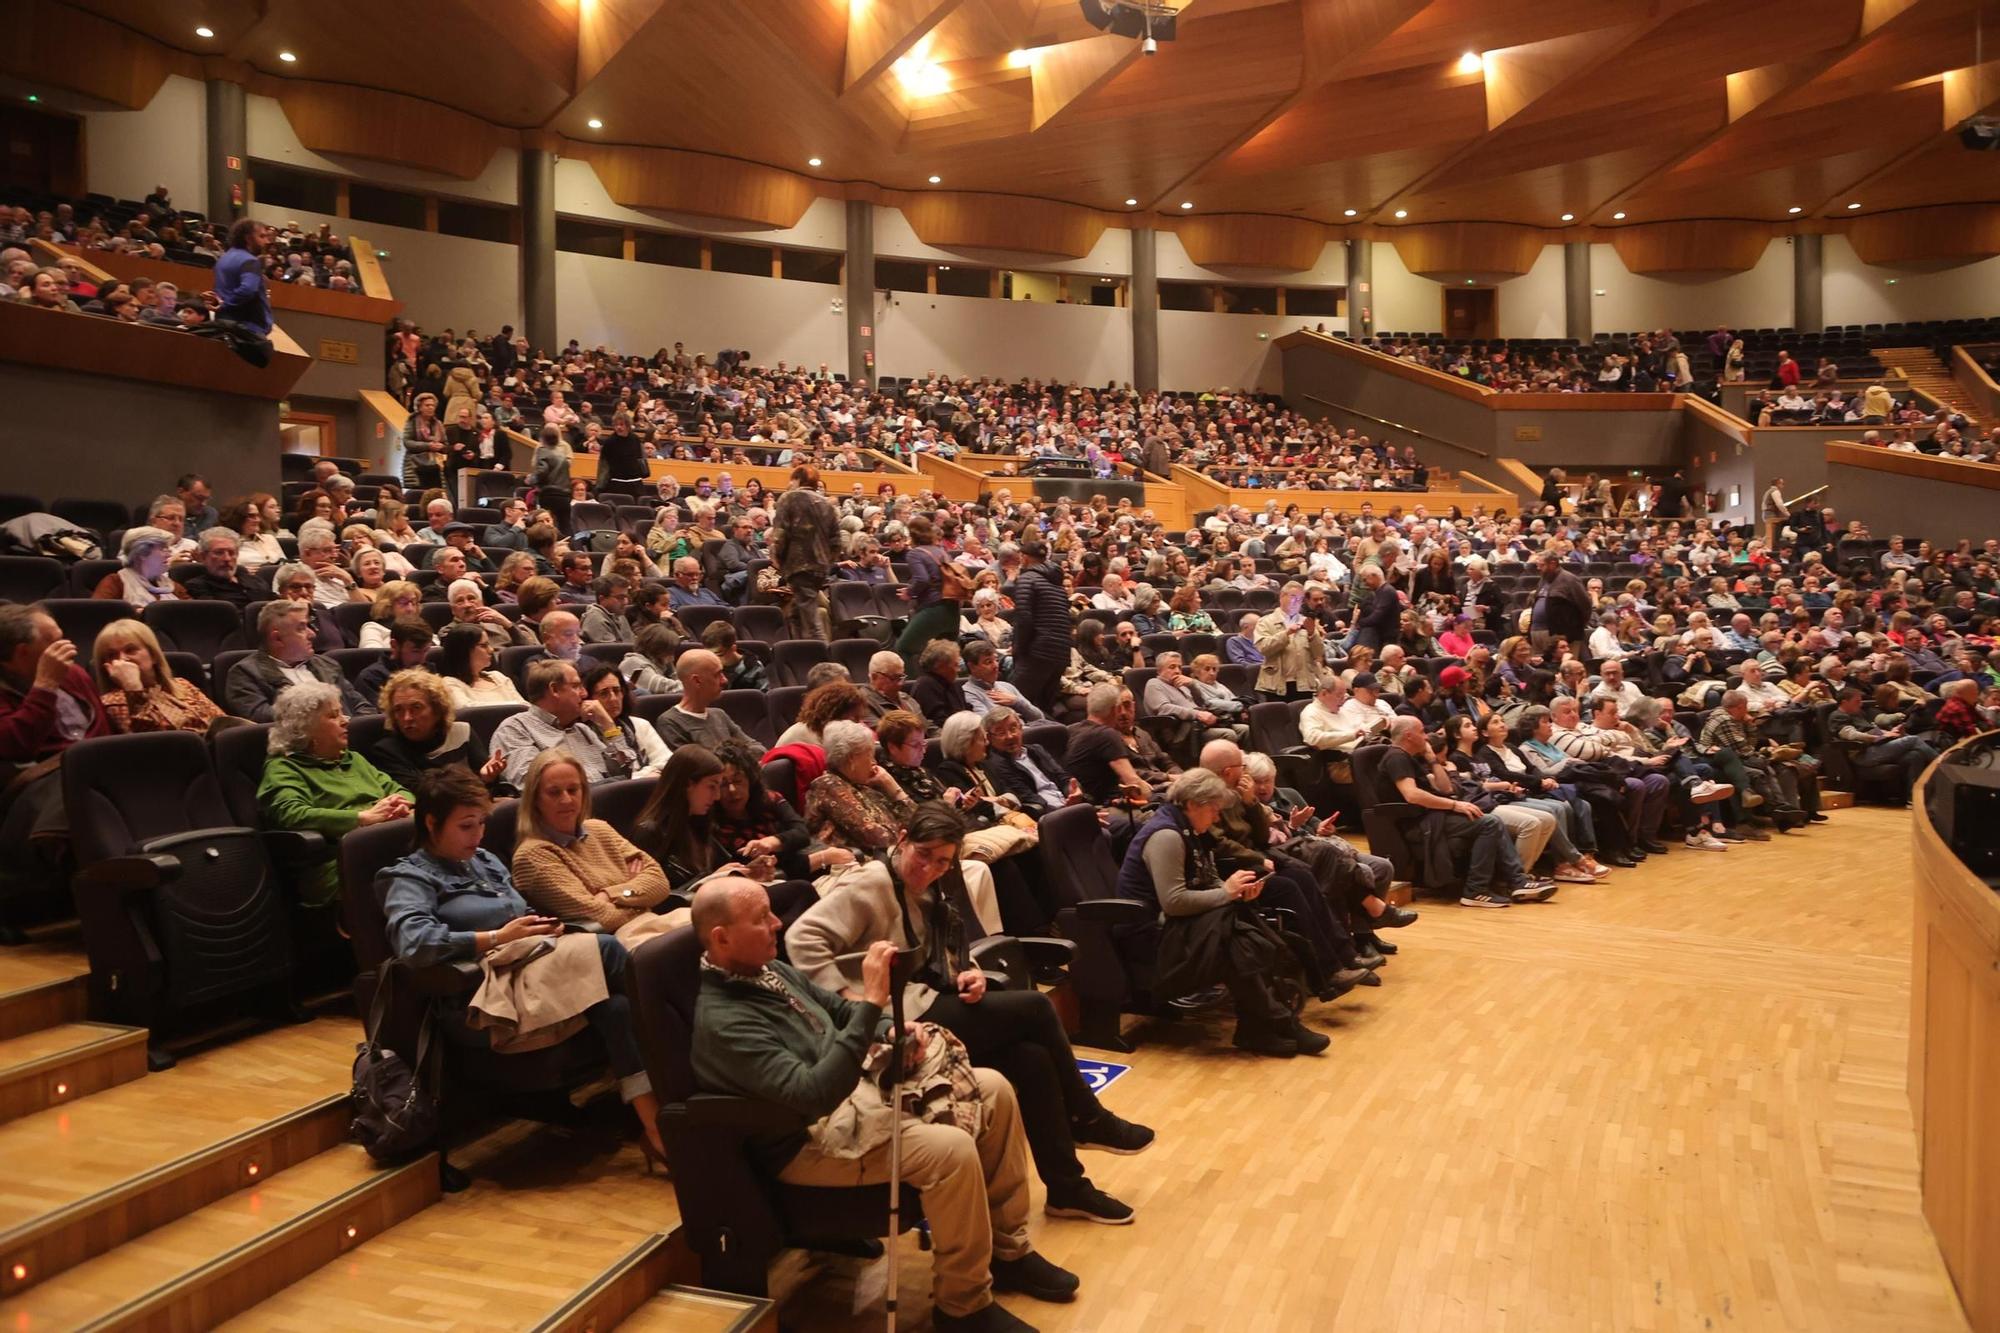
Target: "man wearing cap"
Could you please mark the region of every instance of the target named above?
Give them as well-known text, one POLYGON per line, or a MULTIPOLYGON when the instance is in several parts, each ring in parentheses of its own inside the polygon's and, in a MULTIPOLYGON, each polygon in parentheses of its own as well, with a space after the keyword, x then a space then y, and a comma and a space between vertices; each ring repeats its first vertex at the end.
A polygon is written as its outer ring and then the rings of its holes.
POLYGON ((1379 679, 1371 672, 1356 673, 1349 683, 1349 697, 1341 704, 1336 717, 1345 729, 1355 732, 1355 740, 1346 748, 1351 749, 1360 744, 1385 739, 1395 711, 1382 699, 1379 679))
POLYGON ((477 574, 491 574, 495 572, 495 566, 480 547, 475 543, 476 529, 470 524, 453 520, 442 529, 446 546, 460 551, 464 556, 467 569, 477 574))

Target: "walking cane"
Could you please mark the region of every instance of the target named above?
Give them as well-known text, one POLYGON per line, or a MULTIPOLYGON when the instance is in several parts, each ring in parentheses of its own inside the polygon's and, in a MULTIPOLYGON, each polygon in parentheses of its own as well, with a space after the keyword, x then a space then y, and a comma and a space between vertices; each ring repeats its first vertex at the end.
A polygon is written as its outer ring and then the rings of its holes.
MULTIPOLYGON (((888 1230, 885 1245, 887 1267, 885 1301, 886 1329, 894 1333, 897 1319, 899 1270, 900 1202, 900 1087, 903 1074, 904 1013, 902 991, 913 973, 921 950, 910 948, 896 951, 892 959, 889 982, 892 1027, 890 1045, 887 1098, 890 1108, 888 1230)), ((859 979, 866 953, 853 953, 840 956, 836 961, 845 975, 859 979)))

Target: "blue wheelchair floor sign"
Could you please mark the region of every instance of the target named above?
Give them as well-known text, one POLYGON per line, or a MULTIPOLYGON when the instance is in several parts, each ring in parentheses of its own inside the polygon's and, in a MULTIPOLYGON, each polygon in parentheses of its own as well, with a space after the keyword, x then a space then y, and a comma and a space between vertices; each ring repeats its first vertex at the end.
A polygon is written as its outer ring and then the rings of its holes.
POLYGON ((1092 1092, 1100 1092, 1129 1071, 1132 1066, 1121 1064, 1086 1060, 1079 1058, 1077 1062, 1079 1070, 1086 1084, 1092 1092))

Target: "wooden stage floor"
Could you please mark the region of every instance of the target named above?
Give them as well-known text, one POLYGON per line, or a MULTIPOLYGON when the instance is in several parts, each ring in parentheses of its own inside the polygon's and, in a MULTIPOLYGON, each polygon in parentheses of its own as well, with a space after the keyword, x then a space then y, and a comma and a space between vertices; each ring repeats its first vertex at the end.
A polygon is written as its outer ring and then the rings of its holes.
MULTIPOLYGON (((1566 886, 1551 904, 1489 913, 1427 903, 1380 987, 1307 1012, 1334 1042, 1320 1059, 1261 1061, 1229 1049, 1227 1020, 1151 1028, 1107 1104, 1160 1130, 1159 1143, 1138 1158, 1085 1154, 1094 1181, 1139 1209, 1130 1228, 1043 1219, 1036 1187, 1036 1244, 1083 1277, 1081 1298, 1067 1308, 1007 1297, 1015 1312, 1046 1330, 1331 1330, 1483 1333, 1711 1329, 1909 1333, 1966 1327, 1920 1210, 1905 1073, 1911 919, 1907 813, 1857 807, 1806 834, 1713 854, 1682 849, 1598 886, 1566 886)), ((853 1304, 880 1291, 881 1267, 833 1260, 782 1274, 787 1324, 816 1330, 879 1329, 881 1306, 853 1304)), ((905 1327, 925 1327, 930 1262, 909 1240, 904 1248, 905 1327)))

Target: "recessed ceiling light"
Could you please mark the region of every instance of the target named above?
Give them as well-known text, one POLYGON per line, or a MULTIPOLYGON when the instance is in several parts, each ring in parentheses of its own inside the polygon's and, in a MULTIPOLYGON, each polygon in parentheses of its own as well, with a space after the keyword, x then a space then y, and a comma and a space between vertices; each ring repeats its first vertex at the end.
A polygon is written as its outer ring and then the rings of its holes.
POLYGON ((1627 215, 1624 211, 1618 211, 1613 214, 1613 220, 1624 220, 1627 215))
POLYGON ((941 176, 937 175, 931 175, 927 178, 929 183, 935 185, 941 183, 941 176))
POLYGON ((1480 73, 1483 69, 1483 59, 1478 53, 1469 51, 1461 55, 1457 64, 1458 73, 1465 74, 1480 73))
POLYGON ((939 271, 944 272, 952 271, 951 270, 952 265, 944 264, 939 266, 939 271))
POLYGON ((816 156, 808 159, 808 166, 816 168, 822 166, 822 159, 816 156))
POLYGON ((598 118, 593 117, 586 121, 588 128, 595 130, 603 129, 603 122, 598 118))
POLYGON ((1183 201, 1179 206, 1184 210, 1189 210, 1193 208, 1193 205, 1192 201, 1183 201))
POLYGON ((1407 210, 1399 209, 1394 212, 1394 217, 1399 220, 1407 218, 1408 214, 1407 210))
POLYGON ((1800 206, 1791 206, 1788 210, 1789 214, 1797 215, 1803 212, 1803 208, 1800 206))
POLYGON ((199 26, 194 30, 197 36, 204 39, 212 38, 215 35, 212 29, 204 25, 205 26, 199 26))
POLYGON ((1343 211, 1343 216, 1349 217, 1353 217, 1357 215, 1357 210, 1353 208, 1348 208, 1343 211))
POLYGON ((1560 220, 1566 223, 1574 221, 1575 214, 1566 212, 1560 215, 1560 220))
POLYGON ((280 61, 288 64, 292 63, 296 63, 297 59, 296 55, 289 51, 282 51, 277 54, 280 61))
POLYGON ((1137 198, 1128 198, 1124 201, 1126 207, 1136 207, 1138 203, 1137 198))
POLYGON ((1851 211, 1860 209, 1862 205, 1858 202, 1852 202, 1847 205, 1847 209, 1851 211))

